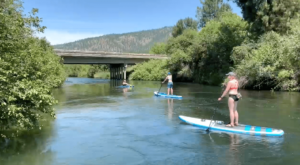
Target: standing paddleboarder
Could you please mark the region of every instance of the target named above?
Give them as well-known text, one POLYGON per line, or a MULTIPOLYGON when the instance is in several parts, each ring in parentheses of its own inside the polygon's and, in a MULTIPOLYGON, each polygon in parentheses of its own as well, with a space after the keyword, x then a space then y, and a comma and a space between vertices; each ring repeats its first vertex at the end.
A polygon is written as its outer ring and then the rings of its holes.
POLYGON ((168 96, 171 90, 171 95, 173 95, 173 87, 172 76, 170 72, 168 72, 168 74, 164 81, 161 83, 164 83, 167 79, 168 81, 168 94, 167 92, 168 96))
POLYGON ((217 99, 219 100, 217 101, 221 101, 221 100, 229 91, 228 108, 229 106, 230 118, 230 124, 226 125, 227 127, 231 127, 238 126, 238 117, 239 119, 237 108, 237 104, 240 97, 240 95, 238 92, 238 88, 239 86, 238 81, 236 77, 236 74, 232 72, 229 72, 229 73, 225 75, 227 75, 229 79, 229 81, 226 86, 226 88, 221 97, 217 99))

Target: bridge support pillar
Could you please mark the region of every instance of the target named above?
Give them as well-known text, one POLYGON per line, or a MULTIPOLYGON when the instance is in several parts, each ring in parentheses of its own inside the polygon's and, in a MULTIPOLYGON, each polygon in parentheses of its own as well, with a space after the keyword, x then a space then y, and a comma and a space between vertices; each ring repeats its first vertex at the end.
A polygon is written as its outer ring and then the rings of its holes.
POLYGON ((110 79, 114 79, 121 80, 127 79, 126 72, 127 64, 111 64, 110 67, 110 79))
POLYGON ((119 65, 118 70, 118 80, 122 80, 120 79, 122 78, 120 73, 121 71, 121 67, 119 65))
POLYGON ((110 79, 114 79, 114 73, 113 75, 114 71, 114 67, 113 69, 112 65, 110 65, 110 71, 111 69, 110 75, 110 79))
POLYGON ((112 79, 112 72, 111 65, 109 69, 110 71, 110 79, 112 79))
POLYGON ((122 80, 122 76, 121 71, 122 67, 120 65, 119 67, 119 76, 120 80, 122 80))
POLYGON ((125 80, 127 77, 126 76, 126 72, 127 64, 124 64, 123 71, 123 75, 125 80))
POLYGON ((113 74, 112 72, 113 76, 113 79, 117 78, 116 77, 116 69, 117 68, 113 67, 113 74))
POLYGON ((110 79, 115 79, 115 67, 112 63, 110 66, 110 79))

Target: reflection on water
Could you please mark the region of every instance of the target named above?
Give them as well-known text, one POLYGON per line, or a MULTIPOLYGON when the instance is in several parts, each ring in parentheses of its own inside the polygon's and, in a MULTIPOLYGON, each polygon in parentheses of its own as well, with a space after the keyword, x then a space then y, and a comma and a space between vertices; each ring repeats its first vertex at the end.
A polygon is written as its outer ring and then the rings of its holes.
POLYGON ((230 148, 229 146, 230 151, 227 151, 232 154, 230 156, 232 160, 230 161, 234 164, 241 164, 240 160, 239 158, 241 154, 239 150, 241 141, 240 142, 239 135, 233 134, 229 134, 230 140, 230 146, 229 144, 230 148))
POLYGON ((172 119, 173 115, 173 99, 168 99, 168 111, 167 115, 168 113, 168 118, 171 119, 172 119))
MULTIPOLYGON (((173 165, 178 164, 228 164, 232 165, 247 164, 298 164, 300 154, 299 143, 300 131, 298 127, 300 123, 300 93, 272 93, 268 91, 241 91, 243 98, 239 103, 240 124, 245 124, 284 129, 285 133, 284 137, 270 137, 254 136, 216 132, 207 133, 203 130, 180 121, 177 115, 182 115, 210 119, 216 109, 215 120, 229 121, 228 109, 226 98, 219 104, 216 99, 220 96, 220 88, 189 83, 176 83, 174 90, 179 95, 183 96, 182 100, 155 97, 152 93, 160 88, 161 82, 135 81, 129 82, 135 88, 116 88, 121 85, 123 81, 113 81, 98 79, 76 78, 68 78, 63 87, 52 92, 60 102, 56 107, 57 119, 52 122, 46 123, 47 127, 39 132, 29 133, 0 146, 0 165, 30 165, 51 165, 70 164, 74 165, 89 164, 95 165, 102 164, 130 165, 141 164, 169 164, 173 165)), ((167 92, 167 87, 162 87, 160 92, 167 92)))

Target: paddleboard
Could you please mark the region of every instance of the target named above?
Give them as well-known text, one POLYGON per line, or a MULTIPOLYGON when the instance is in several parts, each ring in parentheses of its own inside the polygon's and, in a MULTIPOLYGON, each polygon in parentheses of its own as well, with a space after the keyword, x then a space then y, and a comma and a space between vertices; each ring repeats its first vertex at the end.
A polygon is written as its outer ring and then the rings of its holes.
POLYGON ((126 88, 135 87, 132 85, 124 85, 126 86, 121 85, 123 86, 118 86, 118 88, 126 88))
POLYGON ((158 96, 168 98, 175 98, 182 99, 182 96, 174 95, 168 95, 164 93, 159 92, 159 94, 156 90, 154 93, 155 96, 158 96))
POLYGON ((284 133, 284 131, 280 129, 271 128, 258 126, 255 126, 240 124, 238 126, 232 127, 226 127, 227 124, 223 124, 225 123, 222 121, 205 119, 195 118, 185 116, 181 116, 180 114, 179 119, 181 119, 183 121, 192 125, 206 129, 210 126, 210 129, 208 130, 214 131, 229 132, 234 133, 238 133, 254 135, 263 136, 282 136, 284 133), (211 126, 210 124, 211 122, 211 126))

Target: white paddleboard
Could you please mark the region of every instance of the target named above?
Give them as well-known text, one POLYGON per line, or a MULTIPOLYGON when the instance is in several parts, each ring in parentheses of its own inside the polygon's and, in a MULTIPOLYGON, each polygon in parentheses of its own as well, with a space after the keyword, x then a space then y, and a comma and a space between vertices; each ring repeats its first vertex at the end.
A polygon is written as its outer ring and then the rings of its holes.
POLYGON ((266 136, 282 136, 284 133, 284 131, 280 129, 271 128, 258 126, 255 126, 240 124, 238 126, 232 127, 227 127, 226 124, 225 125, 223 121, 204 119, 196 118, 184 116, 179 116, 179 120, 180 119, 185 122, 198 127, 204 128, 208 128, 210 124, 210 129, 208 130, 215 131, 219 131, 235 133, 240 133, 253 135, 266 136))

